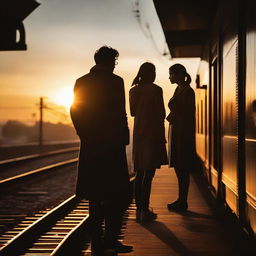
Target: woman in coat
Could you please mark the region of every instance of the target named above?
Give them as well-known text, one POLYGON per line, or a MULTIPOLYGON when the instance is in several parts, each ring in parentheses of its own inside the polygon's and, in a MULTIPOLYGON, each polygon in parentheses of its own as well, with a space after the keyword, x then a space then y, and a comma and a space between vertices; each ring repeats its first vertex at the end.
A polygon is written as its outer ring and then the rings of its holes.
POLYGON ((136 173, 135 186, 135 198, 137 210, 136 215, 136 220, 154 220, 158 216, 149 209, 151 185, 155 172, 156 168, 160 168, 160 166, 167 163, 167 156, 165 144, 166 143, 164 126, 165 112, 161 87, 160 87, 153 83, 155 79, 155 66, 152 64, 147 62, 142 64, 134 80, 129 94, 131 115, 134 116, 133 145, 133 153, 134 169, 136 173))
POLYGON ((170 81, 173 85, 175 83, 178 85, 173 95, 168 104, 171 113, 166 117, 169 122, 169 133, 168 150, 169 166, 174 167, 178 181, 178 189, 179 187, 178 199, 174 202, 167 205, 169 210, 180 211, 187 210, 188 206, 187 201, 189 186, 189 176, 190 170, 194 167, 196 158, 195 141, 195 95, 193 90, 190 86, 191 78, 182 64, 175 64, 169 68, 170 81))

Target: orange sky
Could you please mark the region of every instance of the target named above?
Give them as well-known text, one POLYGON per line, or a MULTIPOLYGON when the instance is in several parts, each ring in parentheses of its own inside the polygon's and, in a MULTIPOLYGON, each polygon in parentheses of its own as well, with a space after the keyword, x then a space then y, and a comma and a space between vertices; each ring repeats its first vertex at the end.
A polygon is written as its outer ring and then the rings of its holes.
MULTIPOLYGON (((161 55, 166 48, 164 37, 152 0, 139 0, 140 22, 136 19, 134 11, 136 7, 133 0, 85 0, 42 0, 40 6, 24 21, 26 32, 28 51, 15 52, 0 52, 1 59, 0 68, 0 84, 1 88, 0 103, 0 123, 9 119, 16 119, 27 122, 34 122, 38 117, 38 107, 39 97, 44 95, 46 105, 56 109, 56 112, 45 111, 45 119, 52 122, 67 121, 60 113, 64 110, 54 105, 61 103, 60 96, 68 91, 72 94, 72 89, 75 79, 87 72, 94 65, 93 58, 94 51, 103 45, 108 45, 118 50, 120 54, 118 64, 114 72, 123 77, 125 81, 126 93, 128 93, 131 82, 143 62, 150 61, 156 65, 157 76, 155 82, 163 88, 166 104, 174 89, 168 79, 168 69, 171 64, 178 62, 184 63, 190 74, 194 75, 197 68, 198 60, 185 59, 181 60, 172 60, 161 55)), ((127 104, 127 112, 129 113, 127 104)))

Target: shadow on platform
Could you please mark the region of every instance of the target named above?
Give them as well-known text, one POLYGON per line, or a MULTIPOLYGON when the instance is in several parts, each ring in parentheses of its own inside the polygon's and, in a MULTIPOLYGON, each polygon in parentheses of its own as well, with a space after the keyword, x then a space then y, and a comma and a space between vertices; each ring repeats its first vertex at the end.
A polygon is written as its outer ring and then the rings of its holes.
POLYGON ((193 256, 197 256, 187 248, 164 223, 157 221, 154 222, 150 223, 141 223, 141 227, 142 226, 153 234, 157 237, 164 243, 173 250, 179 255, 184 256, 189 256, 187 255, 193 256))

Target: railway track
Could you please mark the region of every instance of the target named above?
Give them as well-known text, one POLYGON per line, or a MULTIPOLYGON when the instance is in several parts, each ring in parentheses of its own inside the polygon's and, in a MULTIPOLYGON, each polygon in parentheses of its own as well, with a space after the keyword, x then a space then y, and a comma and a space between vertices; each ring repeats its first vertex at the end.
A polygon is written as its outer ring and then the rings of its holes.
MULTIPOLYGON (((2 206, 0 210, 0 233, 4 232, 8 230, 14 226, 26 217, 27 213, 37 211, 38 208, 46 208, 47 206, 42 207, 42 202, 40 207, 37 208, 36 204, 27 204, 30 199, 32 203, 34 200, 44 196, 47 198, 45 202, 48 206, 52 204, 52 200, 46 197, 50 195, 48 192, 47 185, 42 189, 41 185, 38 186, 38 181, 49 180, 49 174, 51 178, 56 172, 57 178, 60 173, 61 168, 66 169, 73 165, 77 163, 78 158, 71 159, 52 164, 21 173, 22 174, 17 175, 4 179, 0 180, 1 200, 6 201, 6 204, 1 204, 2 206), (25 205, 30 205, 33 207, 27 209, 27 211, 23 209, 25 205), (14 202, 19 199, 18 205, 14 202), (14 195, 12 197, 8 196, 12 194, 14 195)), ((41 212, 37 215, 44 214, 44 212, 41 212)))
MULTIPOLYGON (((73 195, 65 201, 53 209, 51 210, 46 210, 32 216, 27 217, 11 230, 0 236, 0 256, 43 256, 86 255, 91 255, 90 241, 90 237, 88 204, 88 200, 80 200, 73 195)), ((128 211, 124 216, 120 237, 121 241, 124 237, 124 232, 126 228, 126 223, 129 217, 128 211)), ((135 210, 135 206, 131 206, 129 212, 130 212, 135 210)), ((111 252, 107 255, 116 255, 111 252)))
POLYGON ((44 157, 58 155, 60 154, 74 152, 79 150, 79 147, 70 147, 72 148, 67 148, 48 152, 33 154, 28 155, 19 157, 2 160, 0 162, 0 168, 2 167, 6 167, 20 163, 22 163, 25 161, 42 158, 44 157))
POLYGON ((70 147, 72 148, 67 148, 48 152, 37 154, 28 155, 20 157, 4 160, 0 161, 0 168, 1 172, 0 183, 0 188, 6 187, 11 184, 17 183, 41 173, 45 173, 54 170, 54 169, 63 167, 77 162, 78 158, 74 158, 74 152, 79 152, 79 147, 70 147), (69 152, 71 159, 66 160, 60 159, 62 156, 54 158, 54 156, 63 154, 64 159, 68 157, 69 152), (47 160, 40 160, 48 157, 49 159, 47 160), (53 157, 53 158, 49 158, 49 157, 53 157), (26 162, 26 164, 23 163, 26 162))
POLYGON ((39 168, 25 172, 21 174, 5 179, 0 180, 0 188, 6 187, 12 184, 17 184, 15 183, 21 182, 36 175, 37 175, 51 171, 55 170, 56 168, 60 168, 68 165, 76 163, 78 160, 78 158, 73 158, 75 159, 71 159, 63 161, 53 164, 39 168))
MULTIPOLYGON (((47 209, 28 216, 25 214, 0 214, 0 226, 3 226, 4 233, 0 237, 0 255, 13 256, 17 255, 21 256, 64 255, 74 255, 75 248, 79 248, 77 255, 82 251, 84 255, 91 255, 89 244, 88 225, 88 202, 84 200, 79 200, 74 195, 53 209, 47 209), (83 244, 74 247, 74 244, 77 244, 76 240, 79 240, 83 244), (71 245, 72 243, 72 254, 68 253, 71 245), (76 239, 80 235, 81 237, 81 231, 83 239, 76 239)), ((12 184, 20 184, 24 181, 40 174, 47 173, 66 166, 75 164, 79 158, 75 158, 64 161, 39 168, 6 179, 0 180, 0 189, 5 187, 10 188, 12 184)))
POLYGON ((84 200, 78 200, 74 195, 53 209, 39 213, 32 217, 27 217, 13 229, 7 232, 0 237, 0 255, 3 256, 17 255, 21 256, 42 255, 62 255, 64 250, 66 251, 70 243, 74 240, 77 233, 86 230, 86 225, 88 225, 88 201, 84 200))

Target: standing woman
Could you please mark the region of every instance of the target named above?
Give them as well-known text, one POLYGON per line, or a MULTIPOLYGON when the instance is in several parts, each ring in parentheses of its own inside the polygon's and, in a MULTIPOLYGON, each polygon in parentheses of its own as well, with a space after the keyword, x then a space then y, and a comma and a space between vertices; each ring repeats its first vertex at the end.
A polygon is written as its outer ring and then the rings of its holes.
POLYGON ((166 118, 169 122, 169 134, 168 149, 169 166, 174 167, 178 181, 178 199, 174 202, 167 205, 169 210, 178 211, 185 211, 188 207, 187 201, 190 179, 189 174, 195 163, 196 150, 195 149, 195 95, 193 90, 190 86, 191 78, 182 64, 175 64, 169 68, 169 79, 172 84, 176 83, 178 85, 173 95, 168 104, 171 113, 166 118))
POLYGON ((157 214, 150 210, 149 208, 151 185, 153 177, 154 177, 156 168, 160 168, 160 166, 167 163, 167 158, 164 122, 165 116, 165 111, 162 92, 162 88, 153 83, 155 79, 155 67, 152 63, 145 62, 141 66, 132 84, 132 87, 129 93, 130 107, 131 115, 135 117, 134 121, 133 140, 133 153, 134 169, 136 173, 135 186, 136 216, 137 221, 150 221, 157 218, 157 214))

